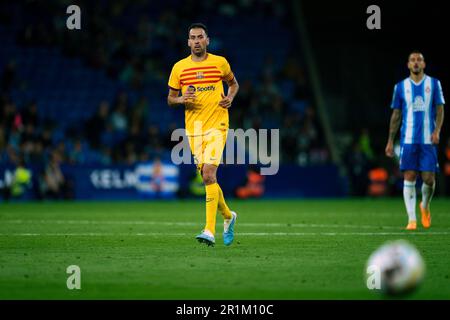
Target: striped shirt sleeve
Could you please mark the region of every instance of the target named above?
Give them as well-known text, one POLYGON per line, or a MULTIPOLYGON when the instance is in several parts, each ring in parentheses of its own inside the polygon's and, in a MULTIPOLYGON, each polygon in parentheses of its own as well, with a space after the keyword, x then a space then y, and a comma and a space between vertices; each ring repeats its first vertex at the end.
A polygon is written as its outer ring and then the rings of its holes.
POLYGON ((401 109, 401 102, 399 89, 400 89, 398 84, 396 84, 394 88, 391 105, 392 110, 393 109, 401 109))
POLYGON ((175 90, 179 90, 181 89, 180 82, 179 72, 178 67, 177 69, 175 65, 172 69, 169 79, 168 84, 169 88, 175 90))
POLYGON ((436 80, 436 84, 434 92, 434 102, 436 106, 445 104, 445 101, 441 84, 439 80, 436 80))
POLYGON ((232 80, 234 79, 234 75, 229 64, 227 60, 225 60, 225 62, 222 66, 222 71, 223 77, 222 75, 222 80, 227 82, 232 80))

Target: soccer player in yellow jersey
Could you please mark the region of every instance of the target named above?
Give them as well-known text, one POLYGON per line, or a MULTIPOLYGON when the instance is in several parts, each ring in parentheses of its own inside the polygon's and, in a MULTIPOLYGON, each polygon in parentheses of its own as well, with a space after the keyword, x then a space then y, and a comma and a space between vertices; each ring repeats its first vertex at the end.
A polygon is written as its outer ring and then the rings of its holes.
POLYGON ((206 224, 203 232, 195 238, 200 242, 212 247, 215 243, 215 230, 217 209, 224 216, 224 228, 223 239, 225 245, 230 245, 234 238, 234 226, 237 214, 229 209, 225 201, 222 190, 217 182, 216 175, 226 141, 229 123, 228 116, 228 110, 239 89, 238 83, 226 58, 206 52, 210 41, 206 25, 199 23, 194 23, 188 29, 188 45, 191 50, 191 55, 179 61, 173 66, 168 83, 169 87, 168 106, 185 105, 185 118, 186 134, 189 140, 189 145, 198 169, 201 172, 206 191, 206 224), (228 85, 227 95, 224 94, 223 81, 228 85))

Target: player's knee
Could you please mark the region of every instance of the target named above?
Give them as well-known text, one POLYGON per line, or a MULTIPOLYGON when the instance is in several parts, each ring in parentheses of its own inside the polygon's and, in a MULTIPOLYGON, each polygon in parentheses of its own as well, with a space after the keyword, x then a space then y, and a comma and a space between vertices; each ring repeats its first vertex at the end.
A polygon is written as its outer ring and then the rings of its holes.
POLYGON ((431 186, 435 183, 435 181, 434 176, 426 176, 422 177, 423 182, 428 185, 431 186))
POLYGON ((406 181, 410 181, 412 182, 416 181, 416 176, 417 176, 415 172, 405 172, 404 177, 404 178, 406 181))
POLYGON ((204 174, 203 177, 203 181, 205 185, 207 185, 215 183, 216 181, 215 175, 209 174, 204 174))
POLYGON ((212 184, 216 182, 216 170, 213 168, 208 167, 210 166, 204 166, 202 172, 203 181, 205 184, 206 185, 212 184))

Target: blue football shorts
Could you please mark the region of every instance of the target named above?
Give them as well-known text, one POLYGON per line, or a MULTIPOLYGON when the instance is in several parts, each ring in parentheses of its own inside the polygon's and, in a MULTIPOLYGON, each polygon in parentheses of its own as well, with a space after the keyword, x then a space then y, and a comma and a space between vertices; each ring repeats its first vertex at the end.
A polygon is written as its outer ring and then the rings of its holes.
POLYGON ((437 146, 429 144, 402 144, 400 151, 400 171, 410 170, 422 172, 437 172, 439 168, 437 153, 437 146))

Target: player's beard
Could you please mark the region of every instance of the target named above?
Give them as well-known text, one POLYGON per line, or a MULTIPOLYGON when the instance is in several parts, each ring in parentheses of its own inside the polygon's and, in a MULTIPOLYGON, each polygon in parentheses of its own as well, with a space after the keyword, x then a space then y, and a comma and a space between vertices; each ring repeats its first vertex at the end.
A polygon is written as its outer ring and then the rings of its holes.
POLYGON ((195 49, 192 51, 195 56, 200 57, 204 56, 206 52, 206 49, 202 48, 201 47, 199 51, 195 51, 195 49))
POLYGON ((423 69, 417 66, 418 67, 413 67, 412 73, 416 75, 420 75, 418 74, 422 73, 423 69))

